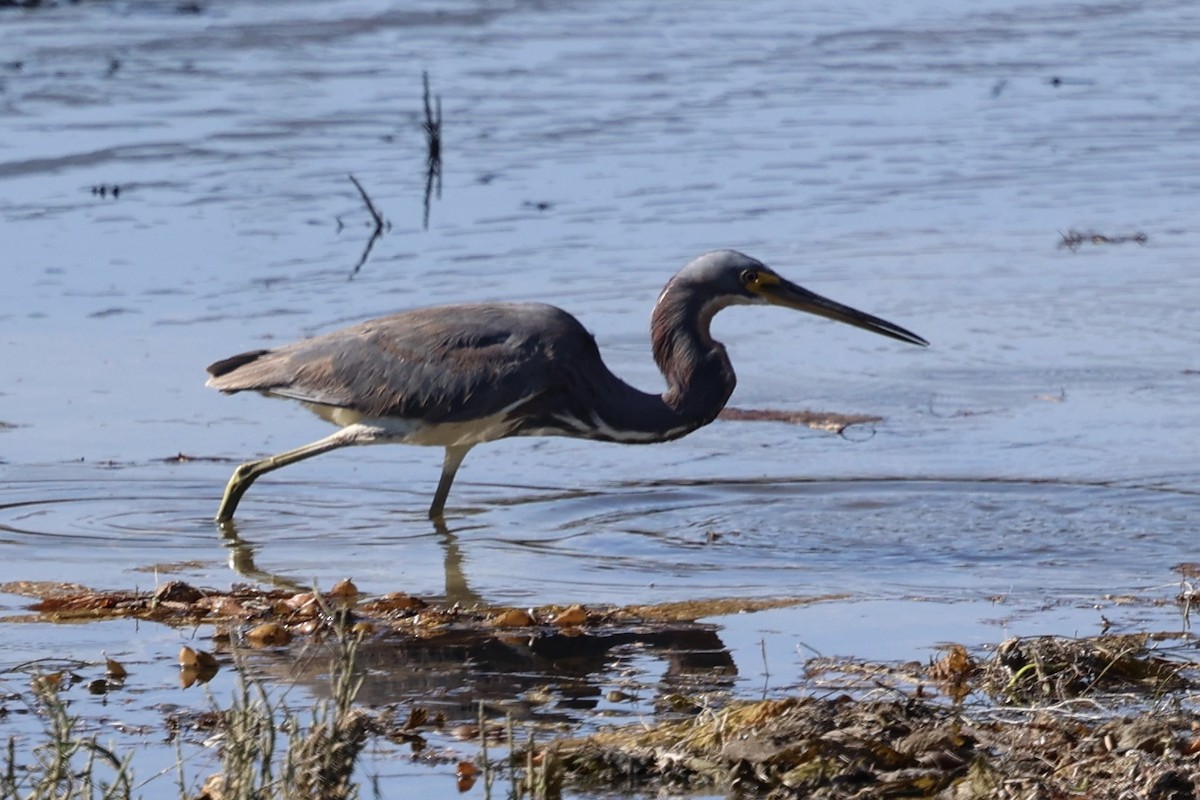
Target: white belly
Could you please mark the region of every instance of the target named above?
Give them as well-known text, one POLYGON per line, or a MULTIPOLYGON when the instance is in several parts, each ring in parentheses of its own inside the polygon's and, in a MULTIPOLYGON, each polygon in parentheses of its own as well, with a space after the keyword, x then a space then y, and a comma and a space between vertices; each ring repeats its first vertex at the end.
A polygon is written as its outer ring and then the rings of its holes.
POLYGON ((512 432, 514 425, 508 418, 510 412, 519 402, 493 415, 469 421, 457 422, 429 423, 422 420, 393 417, 367 417, 352 409, 309 403, 304 405, 325 420, 344 428, 353 428, 353 437, 357 443, 400 443, 416 445, 449 447, 470 446, 503 438, 512 432))

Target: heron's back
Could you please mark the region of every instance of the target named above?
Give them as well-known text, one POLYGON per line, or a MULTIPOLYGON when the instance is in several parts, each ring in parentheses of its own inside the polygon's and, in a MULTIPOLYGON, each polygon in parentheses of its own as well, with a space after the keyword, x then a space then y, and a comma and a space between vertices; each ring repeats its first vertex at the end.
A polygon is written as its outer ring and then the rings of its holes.
POLYGON ((464 422, 498 414, 548 394, 560 396, 580 388, 580 373, 612 376, 602 364, 593 338, 573 316, 555 307, 536 303, 493 303, 430 307, 383 317, 278 348, 244 353, 211 364, 208 385, 227 393, 254 390, 318 405, 349 409, 369 418, 396 417, 437 424, 464 422))

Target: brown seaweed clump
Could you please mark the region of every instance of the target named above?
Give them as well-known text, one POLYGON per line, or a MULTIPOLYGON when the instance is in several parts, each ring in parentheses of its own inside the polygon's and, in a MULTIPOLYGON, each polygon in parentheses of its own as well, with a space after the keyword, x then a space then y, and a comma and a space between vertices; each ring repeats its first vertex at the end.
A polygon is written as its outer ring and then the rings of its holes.
MULTIPOLYGON (((1184 800, 1200 793, 1200 716, 1189 703, 1198 663, 1178 658, 1193 648, 1155 649, 1155 635, 1082 637, 1037 637, 1006 640, 981 665, 960 645, 949 645, 944 656, 924 669, 845 661, 839 670, 859 682, 842 685, 849 691, 834 697, 801 697, 736 703, 680 721, 609 729, 590 736, 557 743, 553 752, 568 780, 584 787, 619 786, 629 790, 723 791, 733 796, 851 798, 925 797, 949 800, 1090 798, 1184 800)), ((822 662, 822 678, 838 668, 822 662)))
POLYGON ((931 796, 969 769, 976 739, 945 710, 921 701, 858 701, 845 694, 835 699, 798 698, 734 704, 718 712, 648 729, 616 729, 572 742, 558 743, 558 753, 569 775, 588 778, 588 783, 633 786, 648 779, 666 788, 696 790, 707 787, 738 793, 812 797, 931 796))
POLYGON ((998 646, 982 677, 981 687, 999 702, 1012 705, 1058 702, 1105 692, 1132 691, 1152 696, 1185 687, 1184 670, 1195 665, 1182 664, 1155 654, 1150 648, 1150 634, 1131 634, 1078 638, 1051 636, 1009 639, 998 646))
POLYGON ((629 790, 722 791, 734 796, 823 800, 901 797, 944 798, 948 800, 1087 798, 1145 798, 1175 800, 1195 797, 1200 783, 1198 720, 1194 713, 1136 714, 1099 721, 1043 711, 1009 719, 970 713, 924 699, 857 700, 845 695, 833 699, 795 698, 735 704, 719 712, 653 728, 620 728, 557 744, 554 753, 569 783, 586 788, 608 787, 629 790))

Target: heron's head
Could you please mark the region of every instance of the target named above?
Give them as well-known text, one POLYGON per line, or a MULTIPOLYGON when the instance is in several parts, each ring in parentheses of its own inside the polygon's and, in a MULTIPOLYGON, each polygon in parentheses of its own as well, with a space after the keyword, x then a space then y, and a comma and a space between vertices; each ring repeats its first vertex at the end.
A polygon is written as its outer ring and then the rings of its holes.
POLYGON ((899 326, 823 297, 787 280, 758 260, 734 250, 720 250, 707 253, 692 261, 675 276, 664 291, 663 296, 673 291, 687 293, 699 299, 707 317, 725 307, 736 304, 770 304, 818 315, 903 341, 923 346, 929 345, 925 339, 899 326))

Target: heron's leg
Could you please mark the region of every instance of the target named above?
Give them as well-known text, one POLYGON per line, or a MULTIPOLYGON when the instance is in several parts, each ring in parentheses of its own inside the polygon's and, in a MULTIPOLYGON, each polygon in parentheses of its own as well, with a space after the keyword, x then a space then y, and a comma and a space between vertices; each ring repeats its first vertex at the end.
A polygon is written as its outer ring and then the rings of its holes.
POLYGON ((463 459, 473 445, 446 446, 442 472, 429 512, 430 519, 438 519, 443 517, 444 508, 452 484, 457 471, 463 459))
POLYGON ((231 520, 242 497, 254 481, 262 475, 288 465, 337 448, 362 442, 359 432, 350 428, 344 428, 324 438, 306 445, 261 460, 243 463, 235 469, 228 483, 215 519, 219 522, 231 520))

